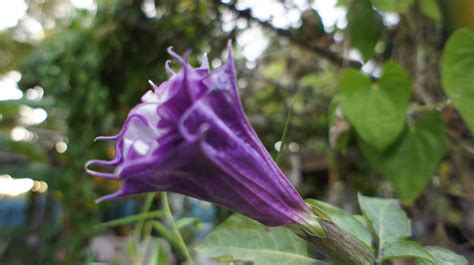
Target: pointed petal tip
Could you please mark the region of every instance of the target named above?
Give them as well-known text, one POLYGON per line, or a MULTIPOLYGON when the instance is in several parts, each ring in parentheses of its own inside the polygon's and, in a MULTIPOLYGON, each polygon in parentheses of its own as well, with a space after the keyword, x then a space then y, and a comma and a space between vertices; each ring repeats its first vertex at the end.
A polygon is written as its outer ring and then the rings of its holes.
POLYGON ((189 49, 185 52, 183 56, 178 55, 175 51, 174 51, 172 46, 170 46, 167 50, 167 51, 170 55, 171 56, 179 62, 184 66, 188 65, 187 64, 187 62, 191 53, 191 50, 189 49))
POLYGON ((106 195, 99 198, 95 200, 96 203, 100 203, 107 200, 113 199, 117 197, 118 197, 117 194, 118 193, 114 193, 112 194, 106 195))
POLYGON ((226 64, 231 67, 233 72, 235 72, 234 65, 233 52, 232 43, 232 39, 229 39, 227 45, 227 60, 226 64))
POLYGON ((207 52, 205 52, 202 57, 201 68, 204 68, 209 69, 209 61, 208 59, 207 52))
POLYGON ((89 169, 89 166, 94 164, 98 161, 96 160, 89 160, 85 165, 85 170, 87 174, 97 177, 105 178, 110 179, 118 179, 117 175, 113 173, 106 173, 93 170, 89 169))
POLYGON ((167 60, 165 63, 165 68, 167 72, 170 76, 173 76, 177 74, 172 70, 172 69, 170 65, 171 64, 171 60, 167 60))
POLYGON ((118 139, 118 135, 113 135, 115 136, 100 136, 96 137, 93 141, 95 142, 100 140, 111 141, 116 141, 118 139))
POLYGON ((233 52, 232 39, 229 39, 227 43, 227 51, 229 58, 232 58, 233 54, 233 52))
POLYGON ((93 165, 96 165, 106 167, 114 167, 118 165, 121 161, 120 156, 119 156, 115 158, 114 159, 109 161, 105 160, 89 160, 86 164, 86 170, 89 166, 93 165))
POLYGON ((95 200, 96 203, 99 203, 108 200, 116 199, 121 197, 126 196, 121 188, 120 190, 114 193, 103 196, 95 200))
POLYGON ((148 82, 152 87, 155 91, 156 89, 157 91, 158 87, 152 80, 148 80, 148 82))

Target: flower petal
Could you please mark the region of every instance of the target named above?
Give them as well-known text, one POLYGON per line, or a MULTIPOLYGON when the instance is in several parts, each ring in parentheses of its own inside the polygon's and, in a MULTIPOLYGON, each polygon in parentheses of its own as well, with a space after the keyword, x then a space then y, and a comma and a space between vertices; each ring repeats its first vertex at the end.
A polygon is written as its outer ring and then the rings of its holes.
POLYGON ((265 197, 266 200, 273 201, 275 208, 304 210, 305 206, 299 195, 280 170, 276 171, 269 154, 264 151, 266 156, 262 156, 262 152, 249 136, 249 132, 238 117, 240 113, 237 109, 232 107, 232 97, 226 91, 215 89, 193 105, 187 113, 183 115, 180 128, 184 138, 190 141, 197 138, 200 127, 204 124, 208 125, 207 136, 204 145, 206 155, 217 167, 226 172, 231 178, 239 179, 249 187, 247 192, 256 192, 249 197, 265 197))
MULTIPOLYGON (((267 225, 282 225, 299 222, 301 209, 290 207, 283 198, 288 198, 287 194, 274 194, 275 190, 268 185, 263 184, 258 176, 246 176, 241 172, 230 167, 224 169, 222 162, 214 159, 213 150, 207 148, 204 140, 207 136, 203 135, 182 145, 167 157, 136 160, 133 164, 120 168, 118 175, 126 181, 131 180, 146 183, 156 191, 169 191, 183 194, 220 205, 249 216, 267 225)), ((127 187, 123 187, 117 196, 134 193, 128 191, 127 187)))

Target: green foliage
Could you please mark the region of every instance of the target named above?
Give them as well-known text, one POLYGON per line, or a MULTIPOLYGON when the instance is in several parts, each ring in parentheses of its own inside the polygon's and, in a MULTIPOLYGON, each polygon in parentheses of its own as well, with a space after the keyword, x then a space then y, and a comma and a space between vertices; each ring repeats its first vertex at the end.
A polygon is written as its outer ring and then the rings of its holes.
MULTIPOLYGON (((434 265, 446 265, 450 264, 457 265, 466 265, 469 263, 468 262, 465 257, 462 256, 457 254, 450 250, 441 248, 440 247, 426 246, 425 248, 434 258, 434 265)), ((433 264, 429 262, 424 260, 417 260, 415 265, 426 265, 433 264)))
MULTIPOLYGON (((421 194, 433 175, 438 172, 446 187, 458 187, 459 176, 465 171, 469 176, 469 158, 454 166, 450 164, 472 149, 469 136, 464 132, 464 124, 445 105, 438 78, 439 53, 444 49, 441 65, 442 87, 470 129, 474 133, 474 89, 474 34, 465 28, 453 34, 446 44, 443 34, 461 26, 472 27, 471 1, 427 0, 418 1, 408 0, 338 0, 348 9, 346 29, 325 27, 319 13, 311 8, 301 13, 301 27, 272 29, 272 18, 267 23, 269 46, 258 61, 256 68, 244 66, 239 41, 235 50, 239 80, 249 84, 240 87, 245 109, 263 142, 271 149, 285 127, 284 142, 299 148, 283 148, 279 155, 284 168, 301 177, 302 195, 319 196, 333 190, 332 182, 344 182, 347 187, 374 193, 386 191, 381 175, 390 182, 399 198, 405 203, 413 203, 421 194), (347 70, 347 54, 357 48, 364 58, 385 66, 379 80, 364 75, 357 69, 347 70), (400 23, 389 29, 383 26, 382 12, 400 12, 400 23), (337 142, 333 151, 326 140, 334 135, 337 142), (443 155, 447 165, 436 172, 443 155), (447 126, 454 142, 448 143, 446 135, 447 126), (291 109, 291 118, 285 119, 291 109), (334 133, 337 126, 343 129, 334 133)), ((67 17, 53 18, 67 1, 28 0, 28 14, 44 24, 45 38, 36 42, 25 38, 21 26, 0 33, 0 73, 17 69, 22 75, 20 86, 23 91, 37 85, 44 88, 45 98, 38 102, 23 100, 0 102, 0 149, 8 155, 15 154, 22 162, 0 164, 0 174, 9 174, 16 178, 36 178, 48 181, 50 193, 61 205, 61 238, 39 237, 49 245, 36 262, 49 265, 57 252, 67 257, 61 263, 76 264, 83 260, 81 252, 93 232, 139 222, 141 230, 155 230, 177 250, 182 247, 166 222, 156 221, 164 213, 160 210, 130 216, 98 225, 101 208, 114 202, 96 205, 93 200, 115 188, 106 181, 99 181, 83 174, 84 160, 97 157, 111 159, 114 149, 108 144, 91 144, 94 136, 117 134, 128 112, 149 87, 146 80, 151 79, 158 83, 168 78, 162 65, 169 56, 165 49, 173 44, 178 54, 191 47, 194 51, 190 59, 195 64, 197 54, 206 51, 218 59, 227 39, 239 37, 245 27, 253 27, 242 14, 255 15, 250 11, 232 12, 216 1, 152 1, 156 6, 156 17, 147 16, 143 10, 143 1, 98 1, 97 11, 72 11, 67 17), (48 113, 47 121, 35 127, 52 135, 32 142, 15 142, 9 139, 10 129, 20 124, 20 105, 44 108, 48 113), (44 142, 67 138, 68 150, 61 155, 45 147, 44 142), (238 24, 229 33, 222 30, 223 24, 238 24)), ((371 247, 382 246, 377 252, 380 260, 404 257, 418 257, 417 264, 432 264, 430 256, 416 244, 406 239, 410 236, 408 220, 395 201, 366 198, 360 203, 366 217, 354 216, 322 201, 310 201, 348 233, 371 247)), ((304 242, 286 229, 268 229, 253 221, 232 219, 210 235, 215 241, 244 246, 267 247, 278 236, 284 237, 281 248, 295 239, 291 254, 309 263, 304 242), (229 226, 232 237, 225 231, 229 226)), ((266 256, 252 254, 255 249, 221 249, 208 239, 211 255, 236 260, 262 261, 266 256)), ((433 247, 425 247, 438 263, 468 264, 465 259, 449 251, 433 247)), ((150 262, 166 263, 164 247, 153 243, 155 250, 150 262)), ((176 221, 178 230, 199 224, 195 219, 184 218, 176 221)), ((442 185, 440 194, 463 195, 462 191, 444 190, 442 185)), ((139 253, 136 238, 132 238, 133 252, 139 253)), ((450 198, 453 204, 460 204, 460 199, 450 198)), ((443 222, 450 217, 443 212, 443 222)), ((410 210, 417 211, 417 203, 410 210)))
POLYGON ((149 257, 148 265, 164 265, 169 264, 169 259, 167 255, 167 254, 162 246, 159 242, 154 242, 154 244, 152 252, 150 259, 149 257))
POLYGON ((442 18, 442 14, 440 8, 440 6, 437 0, 422 0, 424 1, 419 1, 421 12, 426 16, 430 18, 435 22, 437 23, 441 23, 442 18))
POLYGON ((403 202, 408 203, 412 203, 423 190, 431 178, 435 171, 439 162, 445 153, 447 148, 447 140, 445 126, 440 115, 437 111, 421 112, 412 127, 406 130, 395 145, 385 152, 378 152, 362 141, 359 141, 359 145, 364 155, 376 170, 383 174, 393 185, 398 195, 403 202))
POLYGON ((378 238, 379 249, 383 249, 389 243, 396 240, 408 238, 411 234, 411 224, 405 213, 400 207, 398 201, 393 199, 384 199, 367 197, 360 194, 358 196, 359 204, 363 214, 370 222, 372 228, 378 238))
POLYGON ((474 98, 474 32, 465 29, 461 29, 452 34, 452 35, 447 42, 443 52, 441 64, 441 72, 442 82, 444 90, 460 113, 470 129, 471 133, 474 134, 474 110, 473 106, 474 98))
POLYGON ((282 265, 291 264, 312 265, 317 262, 313 259, 308 257, 306 242, 297 236, 291 231, 283 227, 271 228, 267 228, 256 221, 250 219, 241 215, 234 214, 221 224, 215 228, 197 248, 197 250, 219 262, 226 263, 240 261, 245 261, 252 262, 256 265, 282 265))
POLYGON ((380 37, 380 33, 382 25, 382 20, 380 14, 373 9, 369 0, 354 0, 350 6, 348 12, 348 29, 352 44, 356 48, 360 51, 364 59, 369 59, 375 54, 374 48, 380 37))
POLYGON ((372 246, 372 237, 370 233, 362 223, 356 218, 352 215, 330 204, 317 200, 311 199, 307 199, 306 202, 316 206, 323 211, 323 213, 329 216, 329 218, 341 228, 348 233, 365 244, 367 246, 371 248, 372 246))
MULTIPOLYGON (((403 13, 407 12, 414 2, 414 0, 371 0, 374 5, 379 9, 382 11, 387 12, 399 12, 403 13)), ((424 2, 426 0, 424 0, 420 2, 424 2)))
POLYGON ((24 41, 20 41, 15 38, 13 30, 6 31, 0 32, 0 75, 1 75, 9 71, 18 69, 19 64, 23 56, 27 54, 32 48, 32 44, 28 42, 24 41))
MULTIPOLYGON (((403 258, 416 258, 416 264, 447 264, 441 262, 452 261, 462 261, 464 258, 448 250, 440 248, 434 248, 440 252, 436 253, 430 246, 424 248, 415 242, 407 240, 411 235, 410 221, 404 212, 400 207, 398 201, 393 199, 385 199, 368 197, 358 194, 359 204, 364 215, 369 221, 371 227, 378 239, 378 260, 391 260, 403 258)), ((452 264, 465 264, 462 262, 459 263, 455 262, 452 264)))
MULTIPOLYGON (((61 155, 61 160, 53 159, 56 168, 61 169, 62 174, 57 178, 47 175, 50 190, 55 191, 55 196, 61 204, 62 214, 61 225, 66 228, 60 239, 47 246, 55 251, 65 253, 64 264, 75 264, 82 260, 83 250, 94 230, 90 228, 97 224, 100 211, 107 203, 98 205, 93 202, 100 196, 95 192, 108 193, 111 185, 107 182, 100 182, 84 173, 84 164, 86 160, 97 157, 109 159, 114 155, 109 144, 93 144, 93 139, 99 135, 111 135, 118 132, 127 113, 139 100, 141 95, 150 88, 146 80, 153 79, 158 83, 168 77, 164 69, 164 63, 169 57, 165 49, 174 44, 176 50, 181 52, 190 47, 203 47, 209 50, 208 39, 213 39, 212 45, 220 46, 219 51, 225 46, 226 37, 210 37, 221 32, 214 22, 213 13, 207 2, 167 1, 159 1, 162 13, 160 18, 148 18, 142 10, 142 1, 99 1, 96 12, 77 11, 63 21, 57 22, 56 27, 47 32, 46 36, 21 62, 20 71, 23 75, 19 87, 25 91, 31 87, 38 85, 44 88, 45 94, 54 99, 54 104, 48 110, 48 126, 62 122, 64 126, 49 128, 59 134, 66 135, 69 140, 67 152, 61 155)), ((45 257, 39 263, 50 264, 53 254, 45 257)))
POLYGON ((415 242, 406 240, 397 240, 387 244, 383 250, 383 252, 381 256, 382 260, 389 260, 405 258, 409 257, 413 257, 417 259, 417 260, 421 260, 426 261, 430 263, 434 263, 435 261, 432 255, 426 250, 422 246, 415 242))
MULTIPOLYGON (((312 199, 306 199, 307 204, 318 209, 321 215, 329 219, 345 231, 368 246, 372 251, 375 243, 378 247, 376 251, 377 265, 385 261, 407 258, 412 258, 416 260, 416 264, 445 264, 449 262, 462 265, 467 263, 463 257, 456 254, 451 251, 436 247, 423 247, 413 241, 408 240, 411 235, 411 228, 410 221, 400 206, 397 200, 367 197, 360 194, 358 196, 359 205, 363 214, 364 222, 367 226, 358 221, 361 217, 356 217, 328 203, 312 199), (371 231, 374 235, 374 241, 372 241, 371 231)), ((319 264, 317 260, 311 259, 306 251, 306 243, 290 230, 283 228, 272 228, 266 227, 257 222, 241 215, 234 214, 212 231, 197 248, 198 251, 220 263, 243 261, 258 265, 267 264, 319 264)))
POLYGON ((401 66, 393 62, 389 62, 385 64, 383 69, 384 73, 378 83, 372 83, 368 77, 357 71, 353 70, 346 70, 341 73, 341 102, 345 115, 354 127, 361 138, 379 151, 386 149, 402 131, 405 125, 405 117, 410 95, 410 81, 408 75, 401 66))

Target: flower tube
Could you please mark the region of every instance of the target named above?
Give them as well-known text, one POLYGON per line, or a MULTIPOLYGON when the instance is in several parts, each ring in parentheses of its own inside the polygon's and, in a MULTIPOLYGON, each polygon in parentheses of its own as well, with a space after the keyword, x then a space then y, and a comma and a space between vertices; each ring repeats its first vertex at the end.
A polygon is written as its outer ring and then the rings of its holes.
POLYGON ((175 192, 217 204, 255 219, 268 226, 279 226, 307 222, 310 211, 298 193, 272 159, 258 138, 245 115, 239 97, 231 45, 229 41, 227 63, 211 73, 205 57, 201 67, 193 68, 187 62, 187 56, 181 57, 171 49, 167 51, 183 66, 178 73, 174 73, 166 62, 166 66, 170 79, 157 86, 152 83, 153 91, 148 91, 142 98, 142 102, 131 110, 120 133, 114 136, 101 136, 96 139, 116 141, 116 155, 112 161, 92 160, 87 163, 86 168, 87 172, 96 176, 122 181, 120 190, 113 194, 102 197, 98 201, 106 200, 144 192, 163 191, 175 192), (114 167, 113 174, 92 170, 90 166, 114 167))

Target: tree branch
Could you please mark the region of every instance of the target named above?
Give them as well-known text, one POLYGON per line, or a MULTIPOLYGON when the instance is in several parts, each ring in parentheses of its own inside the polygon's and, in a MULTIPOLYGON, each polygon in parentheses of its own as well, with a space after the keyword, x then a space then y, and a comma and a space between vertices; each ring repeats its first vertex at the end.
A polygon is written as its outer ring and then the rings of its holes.
POLYGON ((317 54, 335 64, 339 66, 346 66, 359 69, 362 67, 362 63, 358 61, 342 57, 341 55, 327 48, 319 46, 315 44, 296 37, 291 31, 279 28, 274 27, 271 23, 267 21, 263 21, 257 18, 252 16, 249 9, 241 10, 237 9, 234 3, 223 3, 219 0, 216 0, 216 3, 221 6, 223 6, 236 14, 240 18, 245 18, 246 20, 255 22, 264 28, 274 32, 281 36, 286 38, 295 44, 303 48, 311 51, 317 54))

